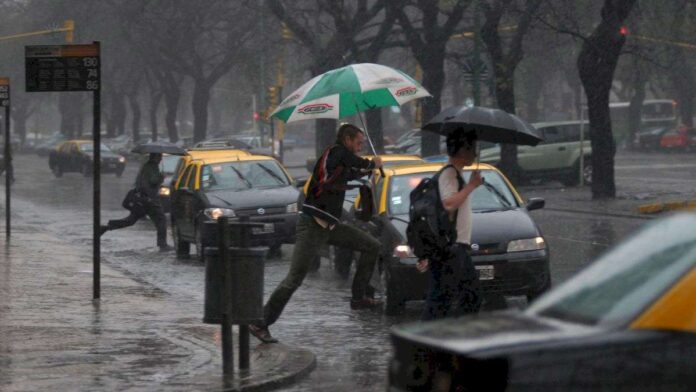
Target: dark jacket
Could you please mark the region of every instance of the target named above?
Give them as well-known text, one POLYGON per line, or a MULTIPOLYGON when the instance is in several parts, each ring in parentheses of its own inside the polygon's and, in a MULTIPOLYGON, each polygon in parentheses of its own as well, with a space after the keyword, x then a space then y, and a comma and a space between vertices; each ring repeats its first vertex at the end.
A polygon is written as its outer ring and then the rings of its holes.
POLYGON ((322 219, 334 224, 340 221, 347 182, 362 176, 361 170, 374 169, 374 163, 370 160, 357 156, 341 144, 336 144, 325 151, 315 165, 305 201, 302 207, 302 213, 322 219))
POLYGON ((135 188, 143 192, 153 200, 157 200, 159 196, 159 188, 163 182, 164 178, 159 169, 159 164, 152 161, 148 161, 141 168, 136 179, 135 188))

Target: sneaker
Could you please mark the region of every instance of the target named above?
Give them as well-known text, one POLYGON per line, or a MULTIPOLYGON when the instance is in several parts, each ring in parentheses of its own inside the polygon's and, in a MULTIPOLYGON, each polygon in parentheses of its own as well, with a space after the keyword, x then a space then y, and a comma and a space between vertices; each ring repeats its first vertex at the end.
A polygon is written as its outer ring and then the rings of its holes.
POLYGON ((267 326, 263 326, 263 327, 252 324, 248 325, 249 331, 252 335, 264 343, 277 343, 278 341, 277 339, 273 338, 267 326))
POLYGON ((168 245, 164 245, 159 247, 159 252, 168 252, 173 250, 174 249, 173 247, 168 245))
POLYGON ((381 301, 371 298, 364 298, 360 300, 351 299, 350 306, 352 310, 368 309, 373 309, 378 307, 382 305, 381 301))

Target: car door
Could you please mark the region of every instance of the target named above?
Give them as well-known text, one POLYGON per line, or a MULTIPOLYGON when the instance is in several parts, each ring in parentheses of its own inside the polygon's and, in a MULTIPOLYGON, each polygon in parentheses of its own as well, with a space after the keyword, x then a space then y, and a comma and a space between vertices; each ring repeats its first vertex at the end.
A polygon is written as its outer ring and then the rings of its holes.
POLYGON ((554 126, 549 126, 538 129, 542 132, 543 139, 536 147, 522 146, 518 147, 518 160, 520 165, 524 171, 532 172, 539 171, 547 171, 558 167, 558 162, 567 147, 559 145, 562 135, 560 127, 554 126))
POLYGON ((181 179, 177 185, 178 187, 175 192, 175 197, 172 201, 172 212, 176 226, 179 231, 179 235, 188 240, 192 240, 194 237, 193 220, 195 211, 192 210, 194 191, 194 187, 196 179, 196 164, 192 162, 185 168, 181 179))

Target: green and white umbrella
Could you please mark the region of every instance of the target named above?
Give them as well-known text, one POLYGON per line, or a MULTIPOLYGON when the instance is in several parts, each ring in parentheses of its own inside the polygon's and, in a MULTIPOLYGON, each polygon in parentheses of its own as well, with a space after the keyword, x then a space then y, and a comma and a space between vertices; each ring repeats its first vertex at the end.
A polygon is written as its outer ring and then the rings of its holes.
POLYGON ((327 119, 338 119, 351 116, 366 110, 380 107, 393 106, 398 106, 415 99, 430 96, 428 92, 415 80, 403 72, 383 65, 367 63, 360 63, 347 66, 329 71, 310 80, 285 98, 271 115, 287 123, 304 120, 327 119))

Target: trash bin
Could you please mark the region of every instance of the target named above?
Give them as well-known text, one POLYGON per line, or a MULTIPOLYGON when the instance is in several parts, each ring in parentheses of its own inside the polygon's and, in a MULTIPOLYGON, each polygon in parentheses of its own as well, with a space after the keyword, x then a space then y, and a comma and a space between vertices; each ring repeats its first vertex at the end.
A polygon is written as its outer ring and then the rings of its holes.
MULTIPOLYGON (((229 265, 231 269, 232 283, 225 289, 230 290, 230 320, 232 324, 242 325, 257 322, 263 319, 264 262, 268 247, 253 247, 249 248, 229 247, 229 265)), ((222 304, 223 300, 224 262, 220 257, 219 247, 205 248, 205 290, 203 323, 212 324, 221 324, 223 315, 222 304)))

